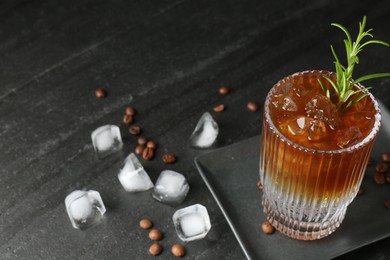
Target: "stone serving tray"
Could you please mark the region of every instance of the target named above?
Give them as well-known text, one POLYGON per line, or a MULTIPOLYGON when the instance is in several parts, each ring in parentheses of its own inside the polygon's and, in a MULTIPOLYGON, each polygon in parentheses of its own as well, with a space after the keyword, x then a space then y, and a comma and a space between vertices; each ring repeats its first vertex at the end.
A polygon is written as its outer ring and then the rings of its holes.
MULTIPOLYGON (((265 219, 261 206, 261 192, 256 185, 259 178, 258 170, 260 137, 256 136, 247 140, 201 155, 195 159, 195 164, 199 172, 221 209, 245 254, 248 259, 329 259, 390 236, 390 210, 384 206, 384 200, 390 199, 390 184, 376 185, 373 180, 375 169, 375 163, 367 168, 362 185, 365 191, 363 195, 357 197, 348 208, 346 216, 340 228, 328 237, 315 241, 297 241, 289 238, 277 232, 272 235, 264 235, 259 226, 265 219)), ((375 162, 380 161, 381 154, 386 151, 390 151, 390 115, 387 109, 381 104, 382 118, 382 127, 376 141, 372 155, 375 162)))

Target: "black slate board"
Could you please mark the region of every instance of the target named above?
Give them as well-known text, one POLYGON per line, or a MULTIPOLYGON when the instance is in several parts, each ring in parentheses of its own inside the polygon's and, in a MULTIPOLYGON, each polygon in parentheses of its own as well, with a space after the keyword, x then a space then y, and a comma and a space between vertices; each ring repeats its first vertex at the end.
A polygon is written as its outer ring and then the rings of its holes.
MULTIPOLYGON (((201 175, 220 207, 248 259, 329 259, 390 236, 390 212, 382 202, 390 196, 388 184, 379 186, 373 182, 373 175, 375 171, 375 166, 368 166, 362 186, 366 191, 364 195, 356 198, 348 208, 346 216, 340 228, 333 234, 323 239, 315 241, 299 241, 291 239, 279 233, 269 236, 262 233, 259 227, 260 223, 265 220, 261 205, 261 193, 256 185, 259 178, 258 170, 259 150, 260 138, 256 136, 242 142, 204 154, 195 159, 195 163, 201 175)), ((390 113, 382 104, 382 126, 376 142, 372 156, 378 161, 385 148, 382 144, 390 142, 390 113)))

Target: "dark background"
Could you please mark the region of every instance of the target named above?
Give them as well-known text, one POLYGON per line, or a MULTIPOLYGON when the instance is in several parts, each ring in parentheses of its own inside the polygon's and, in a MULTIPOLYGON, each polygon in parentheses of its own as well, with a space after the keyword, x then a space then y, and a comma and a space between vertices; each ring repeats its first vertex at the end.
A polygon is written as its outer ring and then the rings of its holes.
MULTIPOLYGON (((193 164, 194 156, 204 152, 188 148, 188 139, 202 113, 210 111, 220 126, 219 148, 260 134, 262 109, 256 113, 246 110, 246 103, 252 99, 262 106, 266 94, 273 84, 283 77, 298 71, 313 69, 334 69, 329 45, 334 43, 341 56, 343 33, 329 25, 332 21, 341 23, 356 34, 358 22, 364 15, 368 15, 368 27, 374 27, 375 37, 390 42, 390 5, 386 0, 338 1, 221 1, 190 0, 170 1, 135 0, 131 1, 27 1, 16 0, 0 2, 0 259, 151 259, 146 252, 151 243, 146 232, 137 227, 139 219, 145 217, 152 219, 156 227, 164 232, 165 238, 161 243, 165 250, 159 258, 170 258, 169 246, 179 241, 171 221, 175 208, 155 202, 148 192, 133 194, 125 193, 116 176, 123 160, 135 148, 136 138, 128 134, 126 126, 121 123, 125 107, 130 104, 137 109, 136 123, 142 127, 144 136, 156 141, 159 147, 153 161, 141 161, 154 182, 162 169, 171 169, 182 173, 187 177, 191 187, 188 197, 179 208, 197 203, 203 204, 208 208, 213 228, 205 239, 188 243, 186 259, 243 259, 244 255, 222 214, 193 164), (103 223, 85 231, 73 229, 66 213, 64 199, 71 191, 84 188, 98 190, 108 210, 103 223), (123 150, 101 161, 95 157, 89 134, 97 127, 109 123, 120 125, 124 143, 123 150), (169 167, 161 162, 161 155, 167 151, 175 153, 179 160, 169 167), (102 86, 109 92, 106 99, 96 99, 94 90, 102 86), (226 96, 218 95, 218 87, 228 85, 232 92, 226 96), (221 113, 212 112, 212 107, 224 103, 227 109, 221 113)), ((356 70, 356 75, 390 71, 390 48, 370 45, 361 56, 361 64, 356 70)), ((345 255, 341 259, 377 259, 390 257, 390 240, 387 239, 345 255)), ((374 94, 389 107, 390 78, 372 80, 374 94)))

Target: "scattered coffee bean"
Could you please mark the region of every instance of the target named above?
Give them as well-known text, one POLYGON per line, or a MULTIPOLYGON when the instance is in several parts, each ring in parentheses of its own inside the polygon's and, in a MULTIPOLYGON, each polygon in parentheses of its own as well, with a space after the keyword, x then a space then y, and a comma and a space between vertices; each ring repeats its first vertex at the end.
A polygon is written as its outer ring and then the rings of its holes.
POLYGON ((385 200, 384 205, 388 208, 390 208, 390 200, 385 200))
POLYGON ((247 103, 247 107, 250 111, 254 112, 258 111, 258 105, 254 102, 251 101, 247 103))
POLYGON ((136 110, 132 107, 131 106, 127 106, 125 110, 125 114, 127 115, 134 116, 136 114, 136 110))
POLYGON ((357 196, 360 196, 364 194, 364 189, 361 187, 359 187, 359 189, 357 193, 357 196))
POLYGON ((152 227, 153 225, 153 223, 148 219, 143 219, 139 222, 139 226, 143 229, 148 229, 152 227))
POLYGON ((261 225, 262 231, 266 234, 270 234, 274 233, 275 229, 269 221, 264 221, 261 225))
POLYGON ((261 181, 260 179, 257 183, 257 185, 258 189, 263 190, 263 186, 261 181))
POLYGON ((171 252, 174 256, 179 257, 181 257, 185 255, 186 251, 184 247, 180 244, 177 243, 175 244, 171 247, 171 252))
POLYGON ((130 134, 135 135, 139 135, 141 132, 141 128, 137 125, 132 125, 131 127, 130 125, 129 132, 130 134))
POLYGON ((216 106, 212 109, 216 112, 220 112, 224 111, 225 107, 223 104, 221 104, 216 106))
POLYGON ((130 115, 124 115, 123 118, 123 123, 126 124, 131 124, 133 121, 133 117, 130 115))
POLYGON ((379 172, 375 172, 374 177, 374 182, 377 184, 383 184, 387 181, 386 180, 384 173, 379 172))
POLYGON ((383 162, 390 162, 390 153, 388 152, 386 152, 382 154, 381 157, 383 162))
POLYGON ((174 154, 170 153, 167 153, 163 155, 162 159, 164 163, 169 164, 174 163, 176 160, 176 156, 174 154))
POLYGON ((149 238, 154 241, 160 241, 162 238, 163 237, 161 231, 160 231, 156 229, 152 229, 149 233, 149 238))
POLYGON ((385 163, 381 162, 380 164, 379 162, 376 166, 376 171, 382 173, 386 172, 388 170, 389 166, 385 163))
POLYGON ((159 255, 160 253, 161 255, 162 250, 163 250, 161 246, 162 245, 157 244, 159 243, 155 243, 151 245, 148 251, 150 255, 155 256, 159 255))
POLYGON ((145 145, 138 145, 137 147, 136 145, 135 152, 136 154, 141 155, 142 155, 145 148, 145 145))
POLYGON ((147 139, 143 137, 139 137, 138 140, 138 144, 141 145, 146 145, 146 144, 148 140, 147 139))
POLYGON ((146 145, 148 148, 155 149, 157 148, 157 146, 156 142, 152 141, 148 141, 146 145))
POLYGON ((387 173, 385 178, 386 180, 386 182, 390 183, 390 173, 387 173))
POLYGON ((219 92, 221 95, 225 95, 229 93, 229 88, 225 86, 219 88, 219 92))
POLYGON ((143 159, 146 160, 150 160, 154 157, 154 153, 153 149, 152 149, 148 147, 147 147, 143 150, 142 155, 143 159))
POLYGON ((97 88, 95 91, 95 94, 97 98, 105 98, 107 95, 107 93, 105 89, 101 88, 97 88))

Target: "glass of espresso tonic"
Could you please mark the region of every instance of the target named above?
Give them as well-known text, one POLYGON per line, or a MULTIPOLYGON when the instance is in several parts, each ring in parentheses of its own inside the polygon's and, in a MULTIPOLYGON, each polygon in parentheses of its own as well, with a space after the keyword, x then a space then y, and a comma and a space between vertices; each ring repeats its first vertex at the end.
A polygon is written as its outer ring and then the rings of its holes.
MULTIPOLYGON (((345 216, 347 207, 356 195, 361 183, 372 148, 380 127, 381 116, 378 104, 370 93, 354 105, 346 109, 337 108, 330 98, 326 97, 318 82, 320 78, 326 87, 330 88, 329 82, 323 79, 324 75, 332 79, 336 78, 335 74, 327 71, 305 71, 286 77, 273 86, 266 98, 264 112, 260 153, 260 179, 263 185, 263 195, 262 199, 263 209, 267 218, 278 231, 292 238, 302 240, 313 240, 322 238, 329 235, 339 227, 345 216)), ((364 88, 358 84, 353 88, 358 89, 364 88)))

